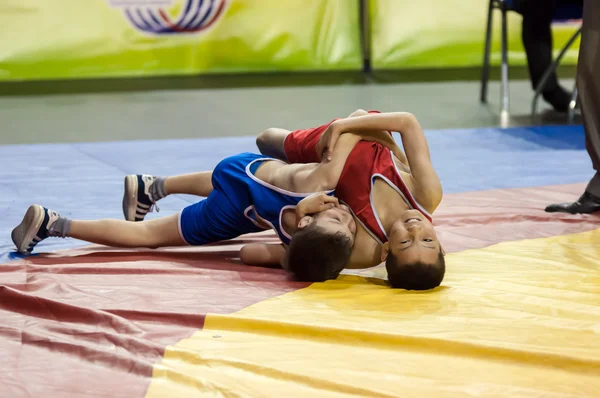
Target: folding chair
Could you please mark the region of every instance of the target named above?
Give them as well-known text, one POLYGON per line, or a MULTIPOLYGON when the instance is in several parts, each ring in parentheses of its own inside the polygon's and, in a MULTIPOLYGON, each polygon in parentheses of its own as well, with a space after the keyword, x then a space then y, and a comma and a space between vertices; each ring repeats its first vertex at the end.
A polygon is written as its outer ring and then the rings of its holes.
MULTIPOLYGON (((488 10, 488 15, 485 42, 484 55, 481 77, 481 82, 480 101, 487 104, 487 89, 489 78, 492 25, 492 13, 494 9, 499 9, 502 15, 501 28, 501 120, 507 120, 509 113, 509 95, 508 64, 507 11, 515 11, 515 2, 512 0, 490 0, 488 10)), ((569 40, 551 66, 547 69, 536 90, 532 104, 532 116, 535 114, 539 97, 550 75, 557 67, 565 54, 580 33, 580 28, 569 40)), ((582 13, 582 6, 570 5, 560 5, 553 16, 553 21, 562 21, 574 19, 581 19, 582 13)), ((573 120, 576 103, 576 89, 572 100, 569 112, 569 120, 573 120)))

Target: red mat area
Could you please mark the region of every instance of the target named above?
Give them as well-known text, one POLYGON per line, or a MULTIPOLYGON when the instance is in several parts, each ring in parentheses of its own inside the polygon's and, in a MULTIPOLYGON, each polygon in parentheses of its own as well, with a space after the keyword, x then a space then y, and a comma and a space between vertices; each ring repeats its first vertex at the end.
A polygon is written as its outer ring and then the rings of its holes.
POLYGON ((571 202, 580 196, 585 190, 585 184, 571 184, 530 188, 494 190, 445 195, 440 207, 435 213, 434 220, 439 237, 447 253, 480 248, 502 242, 547 237, 575 233, 600 228, 600 214, 590 215, 572 215, 561 213, 545 213, 544 208, 550 203, 571 202))
MULTIPOLYGON (((274 240, 274 234, 265 234, 209 247, 159 250, 114 250, 96 246, 32 257, 0 266, 0 350, 4 355, 0 367, 0 396, 12 397, 142 397, 148 387, 153 365, 162 357, 165 346, 190 336, 202 327, 206 313, 231 313, 257 302, 304 287, 306 284, 290 281, 282 270, 245 266, 239 263, 237 253, 240 243, 258 240, 274 240)), ((488 191, 446 196, 436 216, 437 229, 447 252, 483 247, 498 242, 551 236, 600 228, 600 216, 575 216, 543 213, 544 205, 555 201, 572 200, 583 191, 584 185, 488 191)))
POLYGON ((153 364, 161 359, 166 346, 189 336, 202 327, 206 313, 231 313, 258 302, 308 285, 291 281, 282 270, 243 266, 236 261, 238 241, 212 252, 164 250, 113 251, 100 246, 33 257, 0 266, 0 349, 4 359, 0 365, 0 397, 81 397, 86 396, 143 397, 149 384, 153 364))

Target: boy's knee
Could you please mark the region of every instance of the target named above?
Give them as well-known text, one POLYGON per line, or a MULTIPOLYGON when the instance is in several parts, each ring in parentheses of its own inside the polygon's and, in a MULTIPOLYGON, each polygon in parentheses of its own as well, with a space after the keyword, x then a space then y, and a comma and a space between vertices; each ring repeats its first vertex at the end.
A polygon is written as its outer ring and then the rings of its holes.
POLYGON ((260 151, 262 152, 263 149, 266 145, 268 141, 269 129, 267 129, 260 133, 256 139, 256 144, 260 151))
POLYGON ((285 155, 284 148, 284 142, 286 137, 289 132, 285 130, 277 128, 268 128, 258 135, 256 140, 256 144, 260 152, 265 155, 274 157, 282 159, 285 155))
POLYGON ((268 128, 259 134, 256 140, 256 144, 259 149, 261 152, 265 149, 268 149, 272 144, 275 134, 275 129, 273 128, 268 128))
POLYGON ((161 240, 161 235, 153 223, 142 222, 140 225, 142 227, 138 232, 139 236, 142 240, 144 247, 151 249, 155 249, 159 248, 163 246, 161 240))

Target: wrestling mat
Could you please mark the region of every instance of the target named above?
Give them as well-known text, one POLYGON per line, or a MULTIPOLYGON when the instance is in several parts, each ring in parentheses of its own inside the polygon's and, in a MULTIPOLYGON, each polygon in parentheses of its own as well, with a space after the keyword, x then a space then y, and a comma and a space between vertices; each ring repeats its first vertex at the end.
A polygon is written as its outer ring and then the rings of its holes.
MULTIPOLYGON (((290 281, 281 270, 241 265, 236 253, 242 243, 253 241, 275 241, 274 233, 252 235, 202 248, 146 250, 120 250, 57 239, 40 245, 35 256, 24 258, 11 253, 10 232, 29 204, 38 202, 75 218, 119 217, 123 175, 134 172, 165 175, 210 169, 223 157, 253 148, 253 138, 0 147, 0 180, 4 188, 0 200, 0 337, 0 397, 357 397, 600 397, 600 215, 547 214, 542 210, 548 203, 573 200, 582 193, 592 173, 580 126, 537 128, 428 131, 431 152, 447 195, 433 218, 447 254, 447 274, 442 286, 432 291, 414 292, 391 289, 385 285, 385 269, 380 267, 340 276, 338 280, 312 284, 290 281)), ((165 199, 158 216, 169 215, 197 199, 183 196, 165 199)))

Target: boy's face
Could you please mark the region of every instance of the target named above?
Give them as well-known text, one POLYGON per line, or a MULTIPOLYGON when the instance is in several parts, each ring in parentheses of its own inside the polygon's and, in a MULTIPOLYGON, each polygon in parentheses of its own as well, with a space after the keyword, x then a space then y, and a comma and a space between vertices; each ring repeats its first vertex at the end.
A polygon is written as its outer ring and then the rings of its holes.
POLYGON ((313 215, 315 223, 329 234, 333 235, 337 233, 341 233, 350 238, 353 245, 354 241, 354 236, 356 233, 356 224, 353 216, 348 207, 344 205, 340 205, 340 207, 335 207, 313 215))
MULTIPOLYGON (((417 210, 407 210, 393 225, 389 237, 389 242, 384 245, 383 257, 386 257, 389 250, 397 259, 399 263, 414 263, 419 261, 426 263, 433 263, 437 260, 440 250, 440 243, 433 227, 432 223, 417 210)), ((381 259, 385 262, 385 258, 381 259)))

